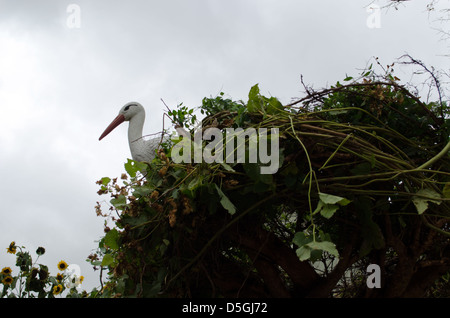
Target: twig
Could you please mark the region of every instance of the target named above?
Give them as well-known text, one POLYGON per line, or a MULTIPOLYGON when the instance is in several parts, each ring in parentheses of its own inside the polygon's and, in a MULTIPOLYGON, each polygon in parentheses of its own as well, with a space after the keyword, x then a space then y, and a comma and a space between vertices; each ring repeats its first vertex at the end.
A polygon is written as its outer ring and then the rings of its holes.
POLYGON ((168 110, 170 113, 171 110, 167 105, 163 99, 162 98, 160 99, 168 110))
MULTIPOLYGON (((410 65, 408 64, 418 65, 424 69, 431 77, 434 81, 439 98, 441 120, 437 121, 437 119, 432 112, 425 107, 424 108, 421 102, 420 103, 420 104, 433 118, 438 124, 442 124, 443 119, 445 118, 444 116, 443 109, 444 105, 442 99, 442 94, 441 89, 440 82, 434 72, 428 69, 428 68, 422 61, 418 60, 415 59, 408 54, 406 54, 400 57, 401 58, 407 57, 411 60, 408 62, 400 62, 401 64, 410 65)), ((405 92, 409 92, 406 89, 405 92)))

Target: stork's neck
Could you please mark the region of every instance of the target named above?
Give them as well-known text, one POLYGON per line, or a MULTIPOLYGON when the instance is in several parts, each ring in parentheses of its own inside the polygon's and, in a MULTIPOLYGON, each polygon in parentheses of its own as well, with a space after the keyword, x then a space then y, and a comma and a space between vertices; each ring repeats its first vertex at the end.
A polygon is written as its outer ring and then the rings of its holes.
POLYGON ((134 117, 130 119, 129 123, 128 132, 128 136, 130 147, 131 148, 133 148, 133 144, 137 144, 142 142, 142 135, 145 118, 144 116, 134 116, 134 117))

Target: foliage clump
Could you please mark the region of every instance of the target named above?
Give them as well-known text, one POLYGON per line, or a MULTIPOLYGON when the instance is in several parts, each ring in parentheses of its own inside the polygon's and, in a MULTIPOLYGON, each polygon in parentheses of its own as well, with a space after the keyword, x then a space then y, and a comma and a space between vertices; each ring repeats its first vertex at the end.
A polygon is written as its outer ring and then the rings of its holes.
POLYGON ((85 277, 79 276, 68 270, 68 264, 62 260, 55 267, 59 271, 55 276, 51 275, 48 266, 42 264, 38 264, 39 257, 45 254, 45 247, 38 247, 35 252, 37 256, 34 261, 29 251, 23 246, 18 246, 13 240, 7 248, 7 253, 16 255, 16 262, 15 264, 18 268, 18 273, 9 267, 3 267, 0 273, 0 282, 3 286, 0 296, 0 298, 53 298, 58 295, 60 298, 63 292, 65 297, 72 298, 88 297, 87 291, 80 291, 79 287, 85 277))
MULTIPOLYGON (((153 161, 145 163, 128 160, 121 181, 106 177, 99 180, 99 194, 112 196, 109 212, 104 212, 99 202, 96 213, 112 221, 113 225, 105 223, 105 236, 100 240, 98 253, 89 256, 91 263, 108 272, 108 280, 102 289, 102 297, 384 297, 423 296, 450 270, 449 227, 450 207, 449 107, 443 102, 426 103, 399 83, 391 73, 379 77, 370 69, 357 79, 347 77, 344 82, 322 91, 307 90, 306 97, 284 106, 277 98, 262 96, 257 85, 251 88, 247 102, 229 100, 223 95, 204 99, 200 110, 205 116, 201 129, 216 127, 225 132, 226 128, 278 128, 280 166, 275 174, 260 174, 261 162, 251 163, 175 163, 172 159, 172 145, 164 143, 153 161), (381 269, 381 289, 368 289, 365 282, 367 264, 378 264, 381 269)), ((184 109, 168 113, 177 125, 190 129, 191 135, 195 135, 193 110, 184 109), (187 126, 179 118, 188 120, 187 126)))

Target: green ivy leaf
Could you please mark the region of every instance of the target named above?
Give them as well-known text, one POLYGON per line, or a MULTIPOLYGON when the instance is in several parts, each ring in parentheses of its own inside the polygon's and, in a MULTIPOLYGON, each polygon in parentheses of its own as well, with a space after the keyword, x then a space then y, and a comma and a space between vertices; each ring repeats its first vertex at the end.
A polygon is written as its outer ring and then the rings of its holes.
POLYGON ((219 194, 220 198, 220 202, 223 207, 232 215, 235 214, 236 210, 235 206, 233 204, 228 198, 221 190, 216 184, 214 184, 218 194, 219 194))
POLYGON ((297 232, 294 236, 293 241, 293 243, 300 247, 301 247, 310 242, 311 240, 311 238, 307 237, 305 233, 301 232, 297 232))
POLYGON ((110 202, 116 209, 123 210, 127 205, 126 199, 125 195, 120 195, 116 198, 114 198, 110 200, 110 202))
POLYGON ((260 85, 256 84, 255 85, 251 87, 248 97, 249 97, 249 100, 257 100, 255 99, 259 98, 260 93, 259 86, 260 85))
POLYGON ((279 113, 283 110, 283 106, 280 101, 276 98, 274 97, 272 97, 267 100, 268 103, 267 108, 267 113, 271 114, 275 114, 279 113))
POLYGON ((422 214, 428 207, 428 202, 431 202, 439 205, 442 201, 433 199, 440 199, 441 195, 438 193, 430 189, 422 189, 415 193, 421 196, 414 196, 412 201, 416 207, 418 214, 422 214))
POLYGON ((326 204, 339 204, 340 206, 344 206, 350 203, 350 201, 342 197, 337 196, 329 194, 323 193, 319 193, 319 196, 320 200, 326 204))
POLYGON ((313 250, 320 250, 325 251, 337 257, 339 257, 339 254, 334 243, 329 241, 324 241, 320 242, 316 241, 313 241, 305 245, 313 250))
POLYGON ((150 186, 140 186, 135 188, 133 194, 136 197, 144 197, 151 193, 154 189, 154 187, 150 186))
POLYGON ((147 168, 147 164, 143 163, 145 162, 140 162, 129 159, 128 158, 127 163, 124 164, 125 169, 130 176, 130 177, 134 178, 135 177, 137 172, 140 171, 144 170, 147 168))
POLYGON ((109 177, 104 177, 100 179, 102 180, 101 181, 102 185, 106 186, 107 185, 108 185, 111 180, 109 177))
POLYGON ((297 255, 301 261, 309 260, 314 261, 320 258, 323 250, 339 258, 339 254, 336 248, 335 244, 328 240, 324 240, 325 238, 329 239, 329 235, 324 233, 320 230, 320 239, 324 241, 313 241, 311 237, 302 232, 297 232, 294 236, 293 243, 300 247, 296 251, 297 255))
POLYGON ((104 239, 104 244, 111 248, 111 249, 116 250, 119 248, 119 242, 118 244, 119 238, 119 232, 115 229, 111 229, 113 230, 108 231, 105 236, 104 239))
POLYGON ((334 213, 340 208, 336 205, 325 204, 321 210, 320 213, 322 216, 328 219, 332 217, 334 214, 334 213))
POLYGON ((102 260, 101 265, 102 266, 107 266, 111 265, 114 261, 114 259, 112 255, 108 253, 109 254, 105 254, 102 260))
POLYGON ((311 256, 311 250, 310 248, 306 246, 299 247, 296 251, 297 256, 299 257, 300 261, 304 261, 309 259, 311 256))
POLYGON ((248 96, 249 98, 247 105, 247 108, 249 112, 256 112, 262 108, 262 102, 260 94, 258 83, 251 88, 248 96))
POLYGON ((341 197, 333 195, 323 193, 319 193, 319 197, 320 199, 318 203, 317 207, 313 213, 314 214, 320 213, 322 216, 328 219, 332 217, 334 214, 339 208, 339 206, 344 206, 350 203, 348 199, 341 197))

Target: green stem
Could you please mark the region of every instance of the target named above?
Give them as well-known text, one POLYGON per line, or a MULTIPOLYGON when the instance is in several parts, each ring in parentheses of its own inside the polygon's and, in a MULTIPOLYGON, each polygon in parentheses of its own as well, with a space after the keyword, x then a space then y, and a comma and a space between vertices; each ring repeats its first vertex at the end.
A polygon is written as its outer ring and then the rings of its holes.
MULTIPOLYGON (((313 219, 313 212, 311 198, 311 193, 313 177, 315 174, 314 169, 313 171, 312 165, 307 149, 303 143, 298 137, 293 124, 292 118, 293 117, 289 116, 290 121, 292 130, 294 136, 298 141, 302 147, 305 153, 308 163, 310 172, 309 170, 308 176, 309 174, 308 195, 308 200, 309 208, 310 212, 311 224, 313 228, 312 234, 313 236, 313 242, 317 241, 316 240, 315 233, 316 226, 313 219)), ((316 184, 318 188, 318 192, 320 192, 319 186, 316 180, 316 184)))
POLYGON ((319 171, 325 168, 325 167, 328 163, 335 155, 339 150, 344 143, 351 137, 352 137, 352 134, 350 134, 345 137, 345 138, 339 145, 326 161, 319 170, 319 171))
POLYGON ((416 170, 424 169, 430 166, 440 159, 450 151, 450 140, 445 147, 435 156, 420 166, 415 169, 416 170))
POLYGON ((292 130, 294 136, 298 141, 302 147, 304 151, 308 162, 310 172, 309 170, 309 172, 308 199, 311 217, 312 219, 312 213, 311 194, 311 189, 312 185, 313 173, 312 165, 307 149, 300 139, 298 137, 295 130, 291 116, 289 116, 290 121, 292 130))

